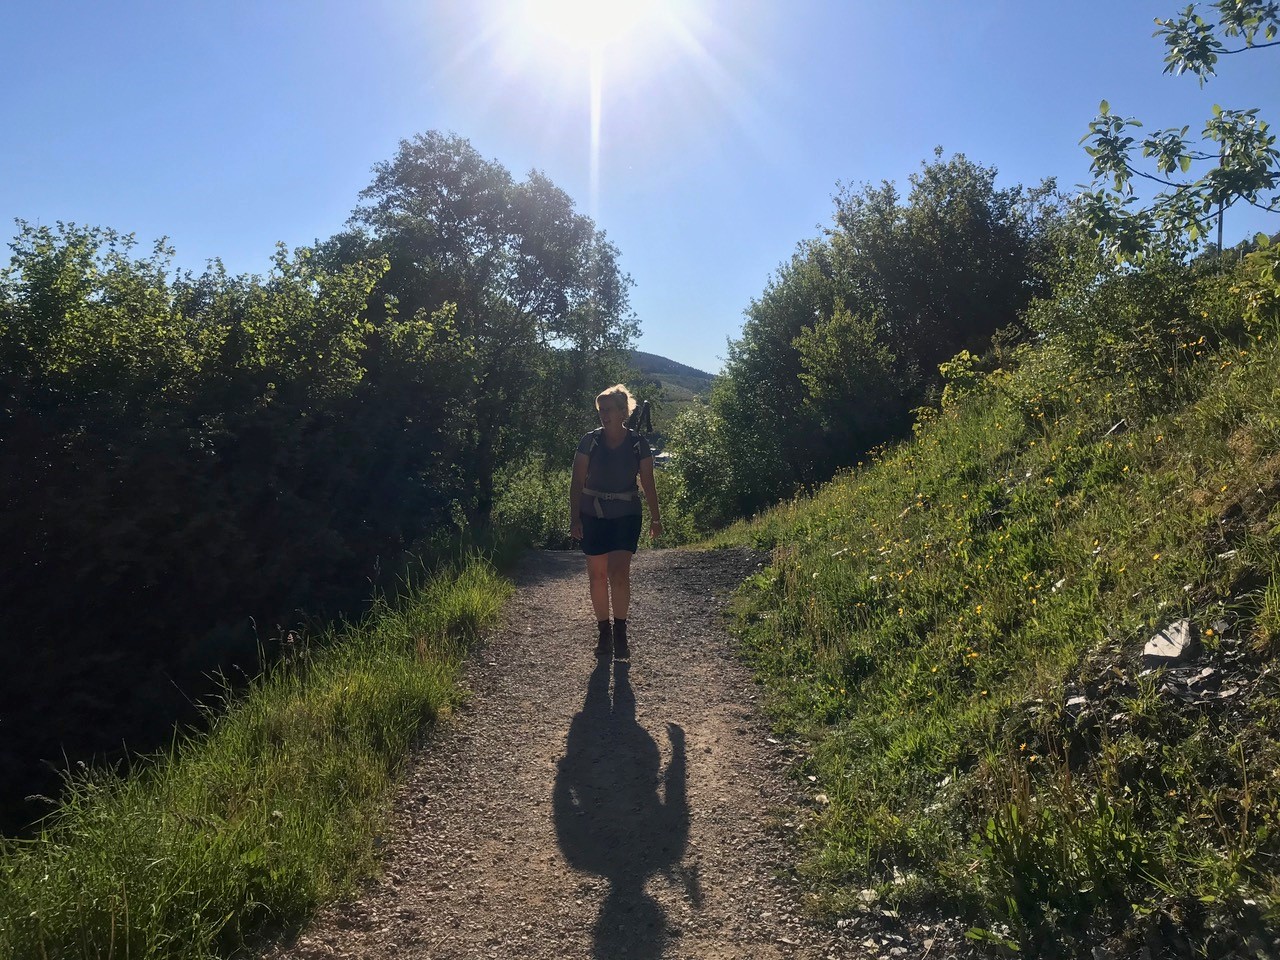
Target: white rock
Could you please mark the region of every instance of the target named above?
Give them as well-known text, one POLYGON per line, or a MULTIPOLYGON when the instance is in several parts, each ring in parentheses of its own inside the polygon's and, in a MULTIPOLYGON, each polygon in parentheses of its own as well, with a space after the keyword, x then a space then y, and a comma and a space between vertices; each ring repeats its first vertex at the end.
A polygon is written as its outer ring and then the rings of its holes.
POLYGON ((1187 618, 1173 622, 1150 639, 1144 649, 1144 657, 1161 662, 1180 662, 1186 660, 1195 652, 1196 640, 1194 625, 1187 618))

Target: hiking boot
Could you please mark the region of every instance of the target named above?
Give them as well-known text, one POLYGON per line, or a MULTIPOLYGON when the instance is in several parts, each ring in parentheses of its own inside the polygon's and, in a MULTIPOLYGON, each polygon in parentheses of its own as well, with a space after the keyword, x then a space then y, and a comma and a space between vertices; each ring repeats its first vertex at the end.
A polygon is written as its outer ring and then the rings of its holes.
POLYGON ((605 659, 610 658, 613 654, 613 633, 611 624, 609 620, 598 621, 599 635, 595 651, 596 658, 605 659))
POLYGON ((629 647, 627 637, 627 621, 623 619, 615 619, 613 623, 614 656, 615 660, 629 660, 629 647))

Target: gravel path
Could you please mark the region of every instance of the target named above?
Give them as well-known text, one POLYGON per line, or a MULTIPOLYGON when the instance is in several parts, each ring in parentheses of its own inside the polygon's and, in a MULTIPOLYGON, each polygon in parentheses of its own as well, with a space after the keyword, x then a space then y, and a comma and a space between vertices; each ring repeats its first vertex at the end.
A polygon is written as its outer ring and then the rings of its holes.
POLYGON ((505 958, 817 958, 889 955, 893 941, 818 927, 799 916, 798 890, 784 872, 789 852, 778 826, 797 813, 796 785, 785 776, 791 753, 772 740, 756 708, 758 689, 747 669, 734 658, 721 614, 730 594, 762 559, 745 551, 652 551, 639 553, 634 566, 630 664, 598 665, 592 656, 595 632, 581 554, 545 552, 528 557, 503 624, 473 659, 469 672, 472 701, 417 757, 397 799, 383 874, 354 900, 328 909, 296 941, 273 952, 274 960, 340 957, 505 958))

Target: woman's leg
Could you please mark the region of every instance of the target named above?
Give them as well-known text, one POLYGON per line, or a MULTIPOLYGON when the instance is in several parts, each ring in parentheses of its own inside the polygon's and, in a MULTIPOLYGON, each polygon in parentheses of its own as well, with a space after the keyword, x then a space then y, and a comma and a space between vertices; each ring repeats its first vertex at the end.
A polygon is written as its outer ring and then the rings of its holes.
POLYGON ((610 617, 609 589, 610 585, 611 554, 587 555, 587 562, 591 602, 597 621, 608 621, 610 617))
POLYGON ((606 554, 608 582, 612 599, 613 615, 615 619, 626 620, 628 615, 630 592, 630 570, 633 554, 628 550, 616 550, 606 554))

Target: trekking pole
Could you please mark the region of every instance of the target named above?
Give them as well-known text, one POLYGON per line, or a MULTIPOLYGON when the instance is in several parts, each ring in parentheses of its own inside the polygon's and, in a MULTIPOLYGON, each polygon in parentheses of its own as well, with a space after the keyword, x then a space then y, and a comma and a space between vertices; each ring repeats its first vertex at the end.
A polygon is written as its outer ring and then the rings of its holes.
POLYGON ((650 402, 646 399, 633 411, 626 423, 627 428, 634 432, 647 434, 652 433, 650 402))

